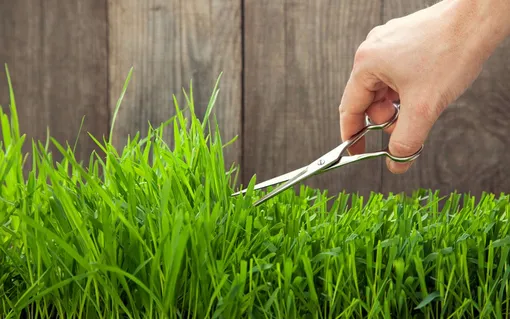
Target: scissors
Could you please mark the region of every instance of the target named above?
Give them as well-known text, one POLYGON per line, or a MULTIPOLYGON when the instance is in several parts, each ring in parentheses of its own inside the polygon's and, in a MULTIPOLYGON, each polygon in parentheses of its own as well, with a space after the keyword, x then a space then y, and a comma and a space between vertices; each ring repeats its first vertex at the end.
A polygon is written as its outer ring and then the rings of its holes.
MULTIPOLYGON (((388 147, 380 151, 370 152, 349 156, 343 156, 344 152, 351 146, 357 142, 370 131, 385 129, 390 126, 397 120, 400 110, 400 103, 392 103, 395 109, 395 113, 387 122, 380 124, 374 124, 367 115, 365 116, 366 126, 356 133, 352 137, 322 156, 306 166, 276 177, 255 185, 254 190, 260 189, 279 184, 281 184, 253 204, 257 206, 298 183, 312 176, 326 172, 359 161, 383 156, 387 156, 392 160, 398 162, 409 162, 415 160, 421 153, 424 147, 423 144, 416 153, 406 157, 400 157, 392 155, 389 151, 388 147)), ((245 189, 232 194, 234 196, 245 193, 248 189, 245 189)))

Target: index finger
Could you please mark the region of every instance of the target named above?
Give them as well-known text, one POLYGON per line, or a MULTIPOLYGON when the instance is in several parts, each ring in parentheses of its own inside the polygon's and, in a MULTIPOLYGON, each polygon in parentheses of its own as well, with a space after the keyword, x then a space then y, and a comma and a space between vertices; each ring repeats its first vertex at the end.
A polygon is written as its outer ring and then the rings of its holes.
MULTIPOLYGON (((365 126, 365 115, 368 108, 374 100, 375 94, 375 89, 365 86, 368 82, 364 79, 362 80, 359 72, 352 72, 345 88, 339 108, 340 122, 340 131, 342 141, 345 141, 355 134, 365 126)), ((349 154, 358 154, 364 152, 365 148, 365 139, 364 137, 348 149, 349 154)))

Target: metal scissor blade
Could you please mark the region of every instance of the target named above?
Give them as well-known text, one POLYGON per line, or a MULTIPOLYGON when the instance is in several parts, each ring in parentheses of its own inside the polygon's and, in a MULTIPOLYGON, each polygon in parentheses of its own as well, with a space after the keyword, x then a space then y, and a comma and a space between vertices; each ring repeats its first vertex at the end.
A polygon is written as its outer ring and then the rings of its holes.
MULTIPOLYGON (((318 167, 312 175, 319 171, 325 168, 338 162, 338 160, 347 147, 348 146, 347 142, 344 142, 315 161, 311 164, 292 171, 263 182, 259 183, 254 186, 254 190, 264 188, 278 184, 286 182, 293 182, 294 184, 302 180, 294 181, 292 180, 308 170, 312 166, 314 165, 318 167)), ((247 190, 247 188, 232 194, 232 196, 236 196, 240 194, 245 193, 247 190)), ((276 189, 268 194, 274 194, 272 193, 278 189, 276 189)), ((311 175, 304 177, 307 178, 311 175)), ((286 187, 285 188, 292 186, 292 185, 286 187)))
POLYGON ((325 170, 329 167, 337 163, 340 158, 341 154, 344 150, 344 145, 340 145, 340 146, 334 149, 323 156, 309 165, 303 170, 295 175, 286 182, 280 185, 270 192, 254 203, 254 206, 257 206, 268 199, 273 197, 300 182, 320 172, 325 170))
MULTIPOLYGON (((384 151, 379 152, 367 153, 357 155, 347 156, 341 157, 338 163, 334 163, 328 167, 320 167, 318 164, 314 169, 310 169, 313 164, 307 167, 305 171, 297 172, 298 170, 292 172, 288 174, 294 173, 292 178, 289 178, 286 183, 279 186, 264 196, 253 204, 254 206, 258 205, 272 197, 274 197, 288 188, 320 172, 327 172, 336 169, 345 165, 371 158, 382 156, 389 156, 388 152, 384 151)), ((266 182, 274 181, 278 179, 278 182, 284 182, 287 174, 271 180, 266 182)))
MULTIPOLYGON (((279 184, 286 182, 294 177, 306 169, 307 168, 306 166, 284 174, 273 178, 263 182, 259 183, 254 186, 254 190, 256 190, 279 184)), ((232 194, 232 196, 236 196, 247 192, 247 188, 232 194)))
POLYGON ((303 170, 283 184, 280 185, 264 196, 252 205, 257 206, 263 202, 275 196, 296 184, 297 183, 302 180, 309 177, 310 175, 308 168, 304 169, 306 170, 303 170))

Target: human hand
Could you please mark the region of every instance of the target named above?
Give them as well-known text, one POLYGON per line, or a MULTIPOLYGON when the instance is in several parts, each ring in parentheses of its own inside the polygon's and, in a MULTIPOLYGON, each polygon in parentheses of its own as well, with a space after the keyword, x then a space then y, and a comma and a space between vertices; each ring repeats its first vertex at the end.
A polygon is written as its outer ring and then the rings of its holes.
MULTIPOLYGON (((401 108, 398 120, 385 131, 390 134, 389 149, 390 153, 396 156, 408 156, 414 154, 424 143, 432 127, 446 107, 460 96, 478 76, 485 62, 503 39, 510 33, 510 0, 480 0, 474 1, 446 0, 402 18, 391 20, 386 24, 375 28, 371 31, 356 53, 352 71, 339 106, 341 137, 344 141, 360 130, 365 125, 365 113, 375 123, 385 122, 393 115, 394 109, 392 102, 400 99, 401 108)), ((405 173, 409 168, 411 163, 398 163, 387 159, 388 169, 394 173, 405 173)), ((365 150, 365 140, 363 139, 349 148, 349 154, 359 154, 365 150)))

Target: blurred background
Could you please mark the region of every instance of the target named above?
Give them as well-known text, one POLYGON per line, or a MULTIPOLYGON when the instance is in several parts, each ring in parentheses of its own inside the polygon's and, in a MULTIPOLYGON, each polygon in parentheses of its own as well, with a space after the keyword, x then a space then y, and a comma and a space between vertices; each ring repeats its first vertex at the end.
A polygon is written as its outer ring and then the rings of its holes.
MULTIPOLYGON (((120 151, 130 134, 147 132, 149 122, 155 127, 173 115, 172 94, 184 105, 183 87, 188 90, 191 79, 199 116, 203 114, 216 80, 221 73, 220 91, 215 110, 225 142, 237 136, 237 141, 225 150, 227 168, 232 162, 242 166, 241 183, 246 184, 255 173, 258 180, 269 178, 307 164, 340 143, 338 107, 356 49, 373 27, 431 5, 435 0, 112 0, 17 0, 0 2, 0 62, 7 63, 13 82, 22 130, 29 138, 25 148, 29 152, 31 138, 45 141, 47 128, 59 142, 73 144, 78 137, 77 157, 86 162, 92 150, 98 150, 87 131, 100 139, 108 134, 113 111, 130 68, 134 66, 134 73, 115 125, 114 142, 120 151), (79 136, 79 128, 84 117, 84 125, 79 136)), ((497 193, 510 191, 510 38, 491 57, 477 81, 461 98, 447 109, 433 128, 422 155, 406 175, 391 175, 382 159, 371 160, 310 179, 305 184, 329 190, 333 194, 343 190, 367 195, 371 192, 412 192, 419 188, 432 188, 446 194, 455 190, 476 195, 484 191, 497 193)), ((6 111, 9 103, 6 75, 3 66, 0 70, 0 103, 6 111)), ((383 132, 368 137, 368 150, 375 150, 386 146, 388 138, 383 132)))

